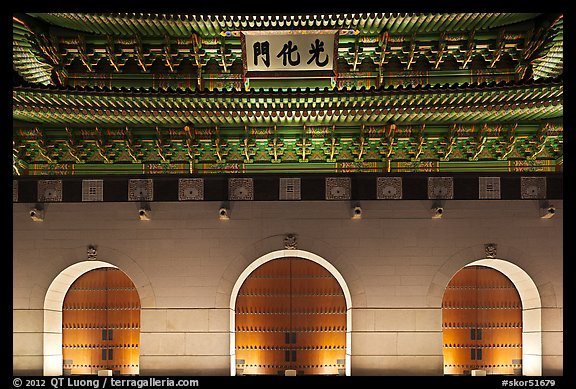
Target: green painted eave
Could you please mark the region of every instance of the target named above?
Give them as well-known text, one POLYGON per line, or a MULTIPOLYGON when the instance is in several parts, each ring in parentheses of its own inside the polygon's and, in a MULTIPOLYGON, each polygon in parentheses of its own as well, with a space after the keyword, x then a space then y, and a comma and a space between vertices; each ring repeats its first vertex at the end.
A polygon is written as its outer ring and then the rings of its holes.
POLYGON ((142 89, 61 88, 30 86, 13 88, 13 116, 16 120, 52 124, 82 125, 86 124, 103 125, 194 125, 295 124, 327 124, 357 122, 369 123, 395 122, 399 123, 446 122, 490 122, 544 120, 563 116, 563 82, 561 78, 491 84, 438 85, 430 87, 399 87, 341 90, 319 89, 228 91, 154 90, 142 89))
MULTIPOLYGON (((376 75, 356 84, 373 85, 404 83, 413 71, 413 61, 426 60, 431 68, 419 82, 432 85, 444 76, 438 72, 445 58, 455 58, 462 73, 469 73, 469 81, 515 77, 518 70, 515 64, 526 60, 526 50, 534 46, 540 38, 532 40, 534 29, 544 26, 546 42, 528 61, 533 68, 533 78, 557 77, 563 70, 563 31, 562 14, 550 29, 541 21, 557 18, 557 14, 521 13, 385 13, 274 15, 192 15, 116 13, 30 13, 15 15, 13 21, 13 67, 27 82, 48 85, 92 84, 102 77, 93 70, 98 64, 111 62, 116 65, 107 85, 151 87, 148 78, 155 77, 157 70, 151 70, 159 62, 168 61, 169 67, 164 73, 170 85, 183 77, 184 83, 190 80, 190 74, 179 74, 179 63, 194 56, 199 70, 196 81, 201 85, 210 73, 219 87, 231 87, 230 77, 242 79, 244 75, 237 68, 242 59, 240 32, 244 30, 305 29, 339 29, 338 62, 341 66, 338 87, 352 84, 356 75, 365 72, 358 69, 366 61, 376 75), (477 75, 468 61, 481 57, 487 63, 477 75), (391 59, 401 63, 402 70, 389 72, 386 67, 391 59), (131 74, 133 68, 123 65, 136 58, 140 65, 136 71, 141 75, 131 74), (83 75, 76 65, 80 60, 89 70, 83 75), (55 57, 46 58, 45 50, 56 52, 55 57), (136 57, 134 46, 138 44, 140 56, 136 57), (498 76, 504 67, 506 76, 498 76), (193 38, 200 38, 196 47, 193 38), (201 71, 211 67, 209 73, 201 71), (234 65, 234 74, 229 72, 234 65)), ((255 87, 265 86, 256 81, 252 81, 255 87)), ((446 82, 462 82, 452 78, 446 82)), ((241 87, 241 80, 233 86, 241 87)))
POLYGON ((364 35, 374 35, 386 30, 392 33, 413 33, 447 31, 455 32, 488 29, 526 21, 537 17, 540 13, 337 13, 315 14, 272 14, 268 15, 188 14, 128 13, 29 13, 29 15, 43 20, 54 25, 95 34, 161 36, 166 34, 179 37, 189 37, 193 32, 205 37, 220 36, 223 32, 241 30, 306 29, 344 29, 357 30, 364 35))
POLYGON ((556 77, 563 72, 563 17, 561 17, 552 25, 552 38, 547 47, 543 48, 541 56, 534 61, 533 68, 534 78, 556 77))
POLYGON ((13 17, 13 68, 18 71, 21 76, 28 82, 44 85, 52 85, 51 76, 52 66, 42 61, 37 49, 31 44, 31 38, 34 34, 25 22, 13 17))

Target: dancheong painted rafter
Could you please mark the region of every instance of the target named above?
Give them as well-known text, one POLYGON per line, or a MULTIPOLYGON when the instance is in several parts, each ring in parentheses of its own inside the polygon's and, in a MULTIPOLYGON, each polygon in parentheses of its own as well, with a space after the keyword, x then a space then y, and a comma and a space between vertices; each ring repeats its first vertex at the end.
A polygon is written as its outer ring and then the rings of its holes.
POLYGON ((175 173, 309 171, 361 172, 485 170, 512 171, 522 170, 549 171, 563 170, 563 14, 547 13, 390 14, 386 13, 283 15, 210 15, 30 13, 13 15, 14 81, 13 96, 14 174, 175 173), (249 72, 244 33, 270 34, 289 30, 294 36, 335 32, 333 69, 328 72, 249 72))

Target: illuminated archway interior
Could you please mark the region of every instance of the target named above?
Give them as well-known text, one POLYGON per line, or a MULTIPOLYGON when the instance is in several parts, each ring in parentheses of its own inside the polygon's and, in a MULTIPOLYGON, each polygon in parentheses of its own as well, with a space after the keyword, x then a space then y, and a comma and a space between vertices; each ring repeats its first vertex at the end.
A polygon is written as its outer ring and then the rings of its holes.
POLYGON ((97 374, 99 370, 112 370, 115 375, 133 375, 139 373, 140 327, 140 300, 136 288, 128 276, 116 268, 104 267, 89 271, 80 276, 70 287, 64 299, 62 310, 62 361, 64 374, 97 374))
POLYGON ((332 274, 318 263, 302 258, 287 257, 269 261, 255 269, 244 281, 237 296, 235 310, 235 348, 237 373, 248 375, 284 375, 286 370, 295 370, 298 375, 325 374, 345 374, 347 313, 346 300, 340 284, 332 274))
POLYGON ((444 373, 457 375, 470 374, 472 370, 484 370, 487 374, 522 375, 522 301, 514 283, 498 270, 483 266, 467 266, 459 271, 449 282, 443 297, 442 310, 444 373))

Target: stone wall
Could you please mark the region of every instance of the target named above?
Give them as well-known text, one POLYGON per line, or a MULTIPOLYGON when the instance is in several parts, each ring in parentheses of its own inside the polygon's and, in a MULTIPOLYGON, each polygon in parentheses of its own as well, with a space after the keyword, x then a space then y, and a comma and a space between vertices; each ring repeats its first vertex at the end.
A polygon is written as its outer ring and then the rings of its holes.
POLYGON ((442 219, 431 219, 431 201, 421 200, 361 201, 362 219, 352 219, 352 203, 344 201, 238 201, 230 203, 230 220, 218 220, 219 202, 151 202, 151 221, 141 221, 138 217, 139 203, 47 203, 44 222, 33 222, 28 213, 33 204, 13 204, 13 374, 41 375, 58 365, 58 320, 58 309, 44 309, 49 289, 59 274, 74 264, 87 260, 87 246, 97 246, 97 259, 118 267, 131 277, 139 291, 142 305, 140 374, 145 375, 229 375, 231 368, 230 304, 232 289, 246 267, 261 256, 283 248, 285 234, 296 233, 298 249, 321 257, 333 265, 343 277, 351 296, 351 375, 443 375, 441 308, 443 290, 452 275, 465 265, 485 257, 484 244, 497 243, 497 258, 514 263, 529 276, 537 287, 541 301, 542 375, 563 375, 563 241, 562 200, 555 201, 556 215, 549 219, 541 219, 537 200, 450 200, 445 203, 442 219))

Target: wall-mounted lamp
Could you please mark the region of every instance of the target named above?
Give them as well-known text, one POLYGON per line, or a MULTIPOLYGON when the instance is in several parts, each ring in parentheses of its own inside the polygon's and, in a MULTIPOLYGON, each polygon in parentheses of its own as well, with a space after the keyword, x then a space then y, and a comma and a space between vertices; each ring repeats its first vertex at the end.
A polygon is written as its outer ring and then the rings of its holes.
POLYGON ((230 216, 230 208, 228 204, 229 203, 223 203, 219 209, 218 214, 220 220, 229 220, 230 216))
POLYGON ((138 210, 138 215, 140 220, 147 221, 151 220, 151 209, 148 203, 141 203, 141 205, 139 209, 138 210))
POLYGON ((358 204, 352 208, 352 219, 361 219, 363 211, 360 205, 358 204))
POLYGON ((556 209, 555 209, 554 205, 551 204, 547 202, 542 202, 540 205, 540 217, 544 219, 549 219, 553 217, 556 213, 556 209))
POLYGON ((226 208, 223 207, 219 209, 219 219, 222 220, 228 220, 229 218, 229 210, 226 208))
POLYGON ((431 217, 434 219, 439 219, 443 217, 444 213, 444 207, 442 203, 443 202, 434 202, 431 209, 431 217))
POLYGON ((44 221, 44 209, 41 207, 37 205, 35 208, 33 208, 29 211, 29 215, 32 220, 36 222, 40 222, 44 221))

